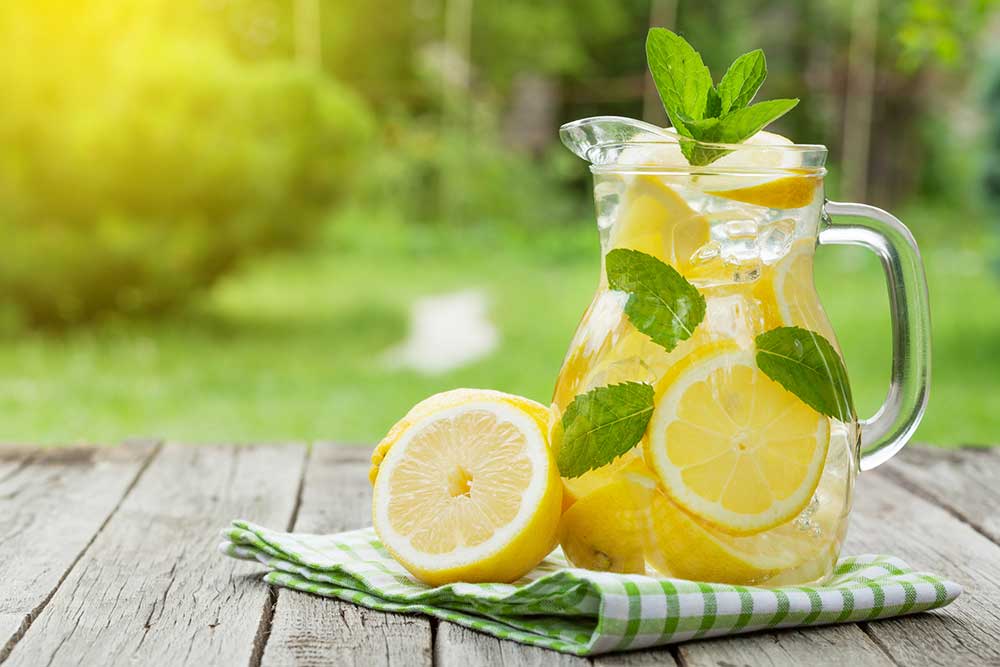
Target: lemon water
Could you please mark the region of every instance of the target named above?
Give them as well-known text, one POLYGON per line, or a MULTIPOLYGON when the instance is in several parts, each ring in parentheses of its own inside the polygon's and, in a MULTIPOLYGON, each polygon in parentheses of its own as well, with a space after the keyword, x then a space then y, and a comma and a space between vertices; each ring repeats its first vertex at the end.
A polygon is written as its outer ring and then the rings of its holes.
MULTIPOLYGON (((559 419, 576 398, 596 388, 627 382, 645 383, 655 389, 653 411, 644 437, 634 448, 605 465, 564 481, 564 509, 558 536, 567 556, 576 566, 619 572, 653 572, 697 580, 774 585, 822 580, 831 571, 845 534, 856 465, 858 427, 853 417, 842 420, 821 414, 758 368, 755 340, 763 333, 788 326, 817 333, 839 352, 839 346, 813 286, 812 265, 823 200, 822 171, 805 169, 672 171, 641 168, 631 171, 595 172, 595 197, 603 259, 614 249, 629 249, 654 257, 676 270, 704 297, 705 313, 698 327, 670 351, 643 333, 625 313, 629 294, 610 287, 603 263, 597 292, 574 336, 555 387, 552 406, 557 415, 554 447, 560 447, 559 419)), ((813 384, 834 380, 818 376, 813 384)))

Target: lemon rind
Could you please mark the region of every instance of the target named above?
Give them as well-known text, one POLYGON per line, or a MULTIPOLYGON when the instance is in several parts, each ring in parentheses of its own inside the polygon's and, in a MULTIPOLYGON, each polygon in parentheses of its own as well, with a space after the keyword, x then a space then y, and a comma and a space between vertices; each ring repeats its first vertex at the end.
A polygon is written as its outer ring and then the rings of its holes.
POLYGON ((531 525, 535 514, 541 509, 554 462, 549 453, 545 436, 536 420, 527 412, 502 400, 479 400, 448 407, 424 416, 412 424, 386 453, 373 489, 373 519, 384 546, 396 555, 398 560, 417 569, 432 573, 471 566, 496 555, 523 534, 531 525), (513 520, 498 530, 486 541, 473 547, 460 547, 452 552, 430 554, 414 548, 409 539, 392 528, 388 513, 392 470, 404 459, 409 444, 423 429, 433 422, 477 409, 489 410, 501 421, 509 422, 525 434, 530 456, 533 461, 533 477, 524 491, 520 510, 513 520))
POLYGON ((688 364, 658 395, 657 406, 651 421, 647 450, 650 454, 650 463, 660 479, 662 488, 671 500, 699 519, 724 532, 734 535, 753 535, 785 523, 795 517, 808 505, 821 479, 830 439, 829 419, 820 417, 817 428, 817 447, 805 477, 811 482, 802 491, 774 504, 771 508, 758 514, 739 513, 722 507, 720 503, 709 501, 692 494, 682 494, 677 491, 684 488, 679 469, 670 462, 664 438, 666 427, 676 416, 676 403, 686 388, 705 378, 721 366, 747 365, 756 368, 752 350, 720 346, 721 350, 714 354, 698 356, 698 364, 688 364))

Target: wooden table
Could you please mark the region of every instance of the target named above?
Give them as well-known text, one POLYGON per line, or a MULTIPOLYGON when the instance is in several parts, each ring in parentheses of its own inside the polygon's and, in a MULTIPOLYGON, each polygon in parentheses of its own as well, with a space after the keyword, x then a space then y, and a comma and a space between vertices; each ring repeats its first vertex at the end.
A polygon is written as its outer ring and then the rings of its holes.
POLYGON ((231 518, 248 518, 265 525, 314 532, 340 531, 369 524, 368 448, 325 445, 190 446, 181 444, 132 443, 120 447, 91 449, 0 449, 0 660, 7 665, 109 664, 330 665, 585 665, 856 665, 1000 664, 1000 449, 939 450, 911 447, 878 471, 861 475, 846 552, 893 552, 917 567, 949 576, 967 588, 960 600, 944 610, 901 619, 692 642, 678 646, 585 660, 504 641, 424 617, 377 613, 353 605, 266 586, 260 579, 261 568, 217 554, 218 532, 231 518))

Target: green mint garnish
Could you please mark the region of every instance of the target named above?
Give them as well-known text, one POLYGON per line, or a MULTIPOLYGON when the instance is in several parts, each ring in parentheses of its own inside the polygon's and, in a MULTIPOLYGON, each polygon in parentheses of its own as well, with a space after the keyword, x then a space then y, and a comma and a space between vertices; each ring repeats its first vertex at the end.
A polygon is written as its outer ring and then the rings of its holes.
POLYGON ((725 114, 734 109, 746 107, 756 94, 767 75, 766 60, 762 50, 758 49, 738 57, 730 66, 719 83, 717 90, 720 98, 720 111, 718 115, 725 114))
POLYGON ((627 382, 619 384, 596 388, 575 398, 567 408, 562 417, 563 432, 556 461, 562 477, 577 477, 592 469, 598 468, 609 463, 632 448, 643 437, 654 408, 654 390, 650 385, 636 382, 627 382))
MULTIPOLYGON (((667 113, 675 129, 681 136, 707 143, 741 143, 790 110, 798 103, 798 99, 778 99, 749 105, 767 75, 766 61, 762 51, 756 50, 740 56, 730 66, 717 87, 713 85, 712 77, 697 51, 683 38, 664 28, 652 28, 648 33, 646 45, 648 66, 667 113)), ((681 141, 681 149, 691 165, 706 165, 729 152, 700 146, 693 142, 681 141)))
POLYGON ((609 284, 612 289, 624 291, 629 295, 624 310, 633 326, 669 352, 681 341, 688 339, 704 317, 706 309, 705 299, 692 284, 671 266, 652 256, 632 249, 613 249, 605 257, 606 272, 609 284))
POLYGON ((797 327, 780 327, 756 336, 756 363, 763 372, 805 403, 822 414, 846 422, 853 421, 855 412, 846 367, 831 343, 818 333, 797 327))

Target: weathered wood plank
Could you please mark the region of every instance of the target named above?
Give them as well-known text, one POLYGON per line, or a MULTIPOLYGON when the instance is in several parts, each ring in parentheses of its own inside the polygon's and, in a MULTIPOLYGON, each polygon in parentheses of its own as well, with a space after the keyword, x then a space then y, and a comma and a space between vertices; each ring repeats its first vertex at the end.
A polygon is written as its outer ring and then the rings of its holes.
POLYGON ((1000 452, 1000 448, 972 448, 950 449, 910 446, 885 465, 885 473, 910 490, 949 510, 994 541, 1000 544, 1000 452))
POLYGON ((965 587, 963 595, 949 607, 930 613, 863 624, 863 629, 897 663, 903 665, 947 665, 1000 664, 1000 644, 995 640, 1000 634, 1000 547, 941 508, 900 487, 885 472, 860 475, 854 517, 846 547, 848 553, 878 552, 896 554, 916 568, 931 571, 951 578, 965 587))
POLYGON ((3 565, 0 580, 0 661, 6 656, 123 498, 155 450, 153 443, 135 443, 124 447, 35 450, 0 449, 0 561, 3 565))
POLYGON ((677 646, 655 648, 629 652, 606 654, 591 658, 591 663, 597 667, 668 667, 679 664, 676 658, 677 654, 677 646))
POLYGON ((232 518, 247 517, 269 526, 288 526, 293 515, 305 458, 304 446, 194 447, 172 444, 163 448, 9 656, 9 665, 146 664, 249 664, 255 649, 255 636, 271 605, 271 595, 252 565, 228 560, 217 553, 218 531, 232 518))
POLYGON ((722 665, 743 665, 783 667, 796 667, 807 665, 816 667, 867 666, 893 667, 893 661, 855 623, 806 629, 796 629, 709 640, 680 645, 678 649, 684 667, 716 667, 722 665))
MULTIPOLYGON (((262 665, 268 667, 283 665, 429 665, 431 661, 432 635, 431 622, 423 617, 381 613, 352 604, 287 590, 279 590, 269 638, 264 650, 262 665)), ((353 529, 370 524, 370 486, 367 478, 370 448, 317 445, 313 449, 308 467, 295 529, 302 532, 325 533, 353 529)))
MULTIPOLYGON (((467 629, 449 622, 440 622, 435 636, 434 653, 435 664, 447 667, 469 667, 473 665, 502 665, 506 667, 581 667, 589 664, 589 660, 542 648, 523 645, 467 629)), ((657 664, 672 665, 672 658, 667 651, 664 661, 657 664)))

